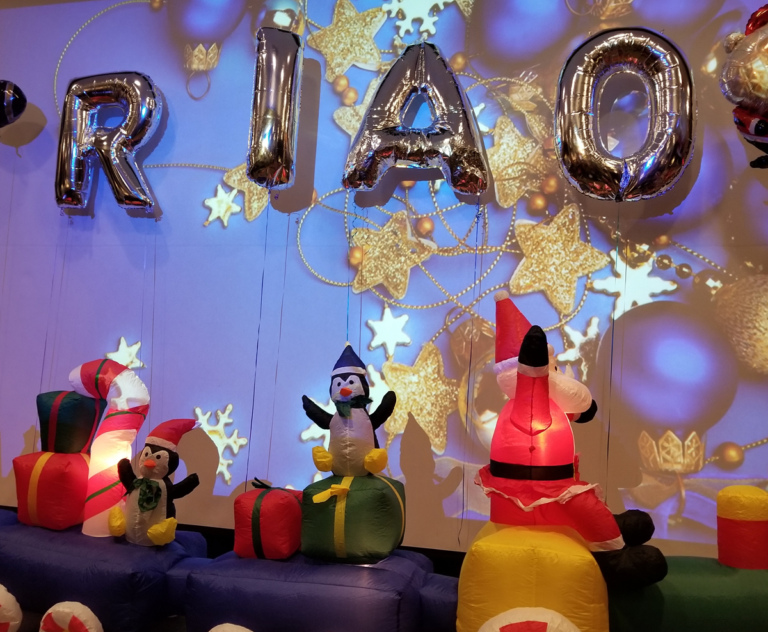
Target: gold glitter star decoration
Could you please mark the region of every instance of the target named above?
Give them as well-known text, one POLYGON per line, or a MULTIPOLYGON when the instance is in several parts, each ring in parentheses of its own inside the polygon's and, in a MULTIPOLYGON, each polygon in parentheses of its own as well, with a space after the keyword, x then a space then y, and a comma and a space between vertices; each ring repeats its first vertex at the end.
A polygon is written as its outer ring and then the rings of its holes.
POLYGON ((509 283, 511 293, 519 295, 541 290, 553 306, 562 314, 568 313, 573 309, 576 295, 576 285, 579 278, 604 267, 609 263, 608 256, 580 239, 580 214, 577 204, 567 204, 549 223, 536 223, 525 220, 515 222, 515 233, 524 257, 514 272, 509 283))
POLYGON ((614 275, 606 278, 593 280, 590 285, 590 289, 603 293, 616 296, 612 318, 616 319, 624 313, 633 307, 653 302, 653 297, 663 293, 669 293, 675 291, 679 285, 675 282, 652 276, 653 264, 653 258, 635 267, 630 266, 621 256, 617 257, 616 252, 611 250, 610 255, 613 262, 614 275))
POLYGON ((574 364, 579 365, 581 381, 585 383, 588 379, 589 368, 596 356, 599 343, 599 318, 595 316, 590 319, 584 334, 568 325, 563 325, 563 331, 567 339, 567 349, 556 356, 556 360, 567 364, 567 369, 571 369, 574 364))
POLYGON ((225 427, 235 422, 230 416, 234 405, 228 404, 223 411, 216 411, 217 424, 208 423, 212 412, 203 413, 201 407, 195 407, 194 412, 196 418, 205 432, 215 444, 219 454, 219 462, 216 475, 221 474, 225 482, 229 485, 232 477, 228 467, 233 464, 233 459, 224 458, 225 449, 229 448, 233 455, 237 456, 241 447, 249 443, 247 438, 238 436, 238 429, 234 430, 231 435, 227 436, 225 427))
POLYGON ((338 76, 343 75, 353 65, 369 70, 379 70, 381 63, 381 54, 373 38, 387 19, 386 13, 379 7, 358 13, 349 0, 338 0, 335 6, 332 24, 309 35, 307 39, 307 44, 320 51, 326 61, 326 79, 331 82, 338 76))
POLYGON ((413 366, 399 364, 389 360, 383 364, 382 370, 388 385, 397 394, 397 403, 392 415, 384 425, 389 437, 390 442, 395 435, 403 432, 408 421, 408 416, 410 412, 429 437, 433 451, 440 455, 444 452, 447 442, 447 420, 449 415, 458 408, 458 387, 459 381, 445 376, 442 356, 440 350, 432 343, 426 343, 422 348, 413 366))
POLYGON ((360 293, 381 283, 394 298, 402 299, 407 292, 411 268, 426 260, 436 249, 436 245, 431 241, 414 237, 406 211, 401 211, 394 214, 382 229, 352 228, 350 241, 353 246, 360 246, 363 250, 363 255, 351 288, 356 293, 360 293))
POLYGON ((238 191, 236 188, 227 193, 221 185, 217 185, 216 197, 205 199, 204 203, 210 210, 209 216, 203 225, 207 226, 217 219, 220 219, 225 228, 228 227, 228 222, 231 215, 241 212, 241 207, 232 202, 238 191))
POLYGON ((131 345, 127 344, 126 338, 121 336, 119 342, 117 351, 111 352, 107 352, 105 355, 106 358, 117 362, 130 369, 144 368, 145 364, 137 357, 142 344, 140 340, 131 345))
POLYGON ((486 152, 493 177, 498 205, 506 209, 515 204, 527 190, 537 190, 544 176, 543 158, 540 146, 534 139, 524 137, 517 129, 511 119, 505 116, 500 116, 492 132, 494 143, 486 152))
POLYGON ((243 192, 245 219, 249 222, 255 220, 267 206, 269 194, 268 189, 258 185, 249 179, 246 173, 246 162, 225 173, 224 181, 227 185, 243 192))
POLYGON ((350 106, 343 106, 334 111, 333 118, 337 125, 350 135, 350 142, 354 139, 361 126, 369 105, 372 100, 377 88, 379 84, 379 77, 372 80, 369 84, 361 104, 350 106))
POLYGON ((374 336, 369 345, 369 350, 373 350, 379 347, 384 346, 388 360, 393 357, 397 345, 409 346, 411 343, 411 339, 403 330, 409 319, 408 314, 403 314, 397 317, 394 317, 389 306, 385 304, 381 320, 370 320, 366 321, 374 336))

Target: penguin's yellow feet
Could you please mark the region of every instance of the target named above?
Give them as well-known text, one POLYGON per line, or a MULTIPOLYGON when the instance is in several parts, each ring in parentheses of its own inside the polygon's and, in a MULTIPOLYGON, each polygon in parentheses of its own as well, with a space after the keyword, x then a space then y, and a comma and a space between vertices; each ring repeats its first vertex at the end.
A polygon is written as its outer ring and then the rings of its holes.
POLYGON ((364 459, 364 466, 366 470, 372 474, 375 474, 382 471, 387 466, 388 460, 387 452, 385 449, 377 448, 368 452, 364 459))
POLYGON ((121 508, 116 505, 110 511, 108 517, 108 528, 110 535, 118 537, 124 535, 126 530, 126 522, 124 514, 121 508))
POLYGON ((147 530, 147 535, 153 544, 160 546, 172 542, 175 538, 175 533, 177 525, 177 520, 174 518, 168 518, 154 525, 147 530))
POLYGON ((331 471, 333 462, 333 456, 323 446, 315 446, 312 451, 312 455, 313 461, 318 471, 323 472, 331 471))

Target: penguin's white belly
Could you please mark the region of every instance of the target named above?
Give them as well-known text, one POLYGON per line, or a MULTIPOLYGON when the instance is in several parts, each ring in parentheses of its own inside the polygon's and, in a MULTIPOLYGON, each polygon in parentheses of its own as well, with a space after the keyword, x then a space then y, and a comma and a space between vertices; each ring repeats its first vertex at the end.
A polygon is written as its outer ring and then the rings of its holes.
POLYGON ((164 480, 157 480, 161 492, 158 504, 154 509, 144 512, 140 511, 138 504, 139 490, 132 491, 127 498, 125 511, 126 521, 126 539, 132 543, 145 546, 155 546, 147 534, 148 529, 166 519, 167 507, 167 490, 164 480))
POLYGON ((330 434, 329 451, 333 458, 332 470, 335 475, 342 476, 363 476, 369 474, 364 465, 365 456, 375 447, 374 440, 374 433, 369 416, 365 410, 360 408, 351 408, 350 418, 343 418, 337 412, 333 417, 330 424, 330 434))

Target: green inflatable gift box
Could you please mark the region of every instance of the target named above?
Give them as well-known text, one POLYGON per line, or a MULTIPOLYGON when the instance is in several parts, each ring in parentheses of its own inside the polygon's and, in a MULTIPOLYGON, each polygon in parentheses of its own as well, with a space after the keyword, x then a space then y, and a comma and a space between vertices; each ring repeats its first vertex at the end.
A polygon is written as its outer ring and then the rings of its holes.
POLYGON ((378 475, 350 477, 332 476, 312 484, 303 491, 301 552, 310 557, 354 563, 370 563, 387 557, 402 541, 405 525, 405 499, 404 486, 398 481, 378 475))

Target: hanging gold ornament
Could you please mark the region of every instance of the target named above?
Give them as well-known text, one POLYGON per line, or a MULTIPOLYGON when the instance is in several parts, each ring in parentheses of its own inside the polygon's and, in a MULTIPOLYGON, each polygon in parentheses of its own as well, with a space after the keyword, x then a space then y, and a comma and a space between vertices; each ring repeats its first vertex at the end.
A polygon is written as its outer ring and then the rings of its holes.
POLYGON ((434 220, 430 217, 422 217, 417 221, 416 226, 416 230, 417 234, 421 237, 427 237, 433 233, 435 227, 434 220))
POLYGON ((743 278, 720 289, 714 297, 715 315, 740 360, 756 372, 768 375, 768 276, 757 275, 743 278))

